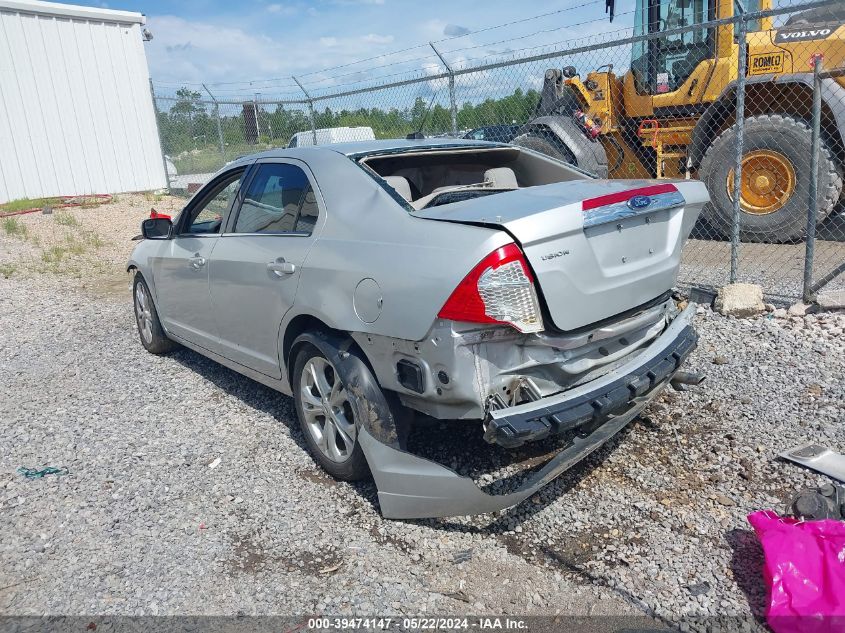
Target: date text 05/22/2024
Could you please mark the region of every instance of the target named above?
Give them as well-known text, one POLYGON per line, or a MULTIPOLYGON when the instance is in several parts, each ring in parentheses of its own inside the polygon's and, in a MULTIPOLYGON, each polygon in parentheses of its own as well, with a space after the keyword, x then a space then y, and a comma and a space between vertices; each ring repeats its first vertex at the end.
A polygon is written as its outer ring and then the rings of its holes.
POLYGON ((469 630, 512 630, 517 631, 527 629, 527 624, 523 619, 506 617, 477 617, 473 618, 463 617, 409 617, 395 618, 391 617, 351 618, 325 618, 315 617, 307 620, 307 630, 313 631, 328 630, 390 630, 396 627, 406 631, 469 630))

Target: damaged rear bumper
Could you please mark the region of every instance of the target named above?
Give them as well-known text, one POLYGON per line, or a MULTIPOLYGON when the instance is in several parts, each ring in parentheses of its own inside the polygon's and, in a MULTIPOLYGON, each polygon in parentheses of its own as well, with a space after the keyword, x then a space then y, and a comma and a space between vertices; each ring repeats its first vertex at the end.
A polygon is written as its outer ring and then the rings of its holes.
POLYGON ((412 454, 376 439, 381 433, 365 424, 359 430, 359 439, 377 486, 381 512, 388 519, 428 518, 478 514, 501 510, 520 503, 602 445, 631 421, 669 382, 696 344, 698 338, 691 324, 695 306, 692 304, 679 314, 657 339, 628 362, 598 379, 563 393, 495 412, 491 422, 496 434, 506 439, 538 439, 552 433, 578 430, 571 443, 514 491, 504 495, 491 495, 480 490, 471 479, 437 463, 412 454))
POLYGON ((585 426, 596 426, 626 412, 643 396, 647 398, 675 374, 683 362, 696 346, 698 337, 692 326, 688 325, 672 338, 663 350, 629 371, 627 366, 621 368, 627 372, 610 383, 595 387, 592 381, 582 388, 571 390, 533 402, 491 412, 491 418, 485 433, 485 440, 506 447, 514 447, 585 426))

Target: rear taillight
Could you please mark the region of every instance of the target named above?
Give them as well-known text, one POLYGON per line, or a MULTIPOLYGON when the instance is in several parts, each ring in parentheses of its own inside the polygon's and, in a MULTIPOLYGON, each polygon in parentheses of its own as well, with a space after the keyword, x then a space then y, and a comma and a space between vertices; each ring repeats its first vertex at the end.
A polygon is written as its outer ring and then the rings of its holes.
POLYGON ((531 273, 522 253, 514 242, 497 249, 484 258, 463 280, 455 289, 438 314, 440 318, 466 322, 506 324, 524 333, 543 331, 543 324, 538 300, 531 273))

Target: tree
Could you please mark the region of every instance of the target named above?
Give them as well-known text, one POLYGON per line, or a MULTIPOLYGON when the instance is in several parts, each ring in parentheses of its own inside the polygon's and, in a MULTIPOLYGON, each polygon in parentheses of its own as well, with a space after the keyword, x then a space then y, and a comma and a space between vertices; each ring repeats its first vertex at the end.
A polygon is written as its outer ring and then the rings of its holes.
MULTIPOLYGON (((174 158, 180 171, 198 169, 192 162, 182 167, 177 157, 184 153, 211 157, 219 161, 205 171, 216 169, 225 162, 219 148, 215 116, 220 116, 220 125, 229 160, 232 156, 255 151, 255 146, 246 142, 243 116, 240 106, 229 107, 229 115, 207 110, 199 92, 183 87, 176 92, 175 100, 159 101, 159 126, 164 152, 174 158)), ((418 95, 412 103, 382 107, 354 106, 348 101, 346 107, 333 110, 328 107, 314 110, 316 128, 329 128, 343 126, 370 126, 378 139, 401 138, 421 127, 427 136, 451 132, 451 113, 447 104, 439 102, 432 105, 429 112, 430 94, 428 99, 418 95)), ((458 129, 466 129, 494 124, 524 123, 530 119, 539 100, 539 93, 532 89, 525 91, 518 88, 513 93, 497 98, 490 97, 480 102, 466 102, 457 110, 458 129)), ((311 130, 311 122, 304 105, 285 108, 281 103, 271 111, 266 105, 260 111, 262 142, 271 145, 285 145, 293 133, 311 130)), ((360 95, 360 102, 367 104, 376 98, 372 95, 360 95)), ((184 161, 196 161, 191 157, 185 156, 184 161)))
POLYGON ((201 112, 204 109, 200 103, 201 98, 201 94, 186 87, 183 87, 176 91, 176 101, 170 109, 170 113, 175 116, 185 116, 189 121, 194 114, 201 112))

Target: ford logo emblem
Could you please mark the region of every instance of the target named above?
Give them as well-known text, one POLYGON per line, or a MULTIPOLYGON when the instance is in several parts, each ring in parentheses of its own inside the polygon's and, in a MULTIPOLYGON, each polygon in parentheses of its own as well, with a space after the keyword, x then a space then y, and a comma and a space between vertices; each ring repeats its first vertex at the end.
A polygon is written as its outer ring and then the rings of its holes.
POLYGON ((642 209, 646 208, 650 205, 652 201, 649 196, 638 195, 634 196, 628 200, 627 205, 632 209, 642 209))

